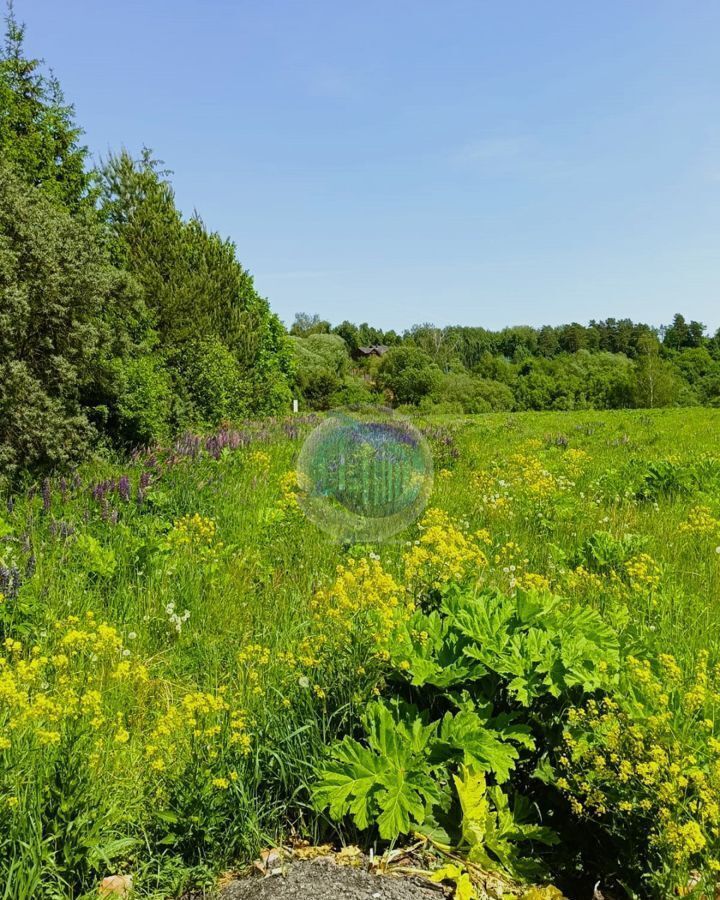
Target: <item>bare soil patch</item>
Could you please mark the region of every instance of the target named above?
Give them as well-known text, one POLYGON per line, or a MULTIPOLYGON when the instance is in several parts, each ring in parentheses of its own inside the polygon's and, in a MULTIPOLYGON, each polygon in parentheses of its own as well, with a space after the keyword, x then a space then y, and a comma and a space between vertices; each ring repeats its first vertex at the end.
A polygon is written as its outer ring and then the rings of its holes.
POLYGON ((220 900, 445 900, 450 892, 441 885, 434 885, 421 878, 375 874, 360 868, 337 864, 331 859, 324 858, 310 861, 292 861, 283 866, 282 873, 268 877, 253 875, 236 879, 225 885, 220 892, 220 900))

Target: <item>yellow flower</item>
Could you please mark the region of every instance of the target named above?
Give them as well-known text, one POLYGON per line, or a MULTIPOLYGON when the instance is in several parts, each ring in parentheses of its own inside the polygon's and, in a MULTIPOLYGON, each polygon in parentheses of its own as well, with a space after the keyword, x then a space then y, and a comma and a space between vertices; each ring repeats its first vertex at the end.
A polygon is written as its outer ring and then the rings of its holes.
POLYGON ((114 740, 116 743, 123 744, 127 743, 129 741, 130 735, 128 731, 123 728, 119 728, 116 732, 114 736, 114 740))
POLYGON ((697 506, 689 514, 687 521, 680 525, 679 531, 683 533, 712 536, 720 536, 720 520, 714 517, 709 509, 703 506, 697 506))

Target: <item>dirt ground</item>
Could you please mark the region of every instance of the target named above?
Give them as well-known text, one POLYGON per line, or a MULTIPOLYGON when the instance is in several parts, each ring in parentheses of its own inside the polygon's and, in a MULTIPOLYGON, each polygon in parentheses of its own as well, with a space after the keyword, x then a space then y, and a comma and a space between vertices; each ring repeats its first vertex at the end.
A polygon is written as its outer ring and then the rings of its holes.
POLYGON ((376 875, 359 868, 338 865, 330 860, 319 859, 312 861, 295 861, 286 865, 283 874, 268 877, 252 876, 235 880, 225 885, 219 895, 220 900, 444 900, 450 893, 440 885, 433 885, 421 879, 376 875))

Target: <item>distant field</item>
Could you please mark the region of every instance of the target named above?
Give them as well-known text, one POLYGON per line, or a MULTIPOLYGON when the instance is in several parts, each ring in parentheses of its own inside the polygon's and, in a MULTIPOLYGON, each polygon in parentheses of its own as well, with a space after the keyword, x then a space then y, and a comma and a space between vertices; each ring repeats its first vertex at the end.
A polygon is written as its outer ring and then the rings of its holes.
MULTIPOLYGON (((515 877, 581 879, 588 859, 617 865, 604 871, 618 895, 668 896, 674 891, 708 891, 720 866, 720 718, 716 717, 720 663, 720 410, 499 414, 420 421, 434 453, 435 485, 423 526, 415 525, 394 544, 348 547, 335 544, 306 520, 297 505, 294 462, 312 423, 306 420, 252 424, 208 439, 190 438, 124 465, 97 463, 7 498, 0 511, 0 854, 0 898, 94 896, 103 875, 130 871, 139 896, 171 896, 190 884, 207 883, 232 860, 250 860, 262 845, 292 831, 312 839, 375 839, 373 805, 368 823, 325 810, 310 794, 331 743, 346 734, 362 735, 359 721, 374 697, 399 697, 427 710, 426 723, 492 680, 496 703, 534 736, 513 755, 508 780, 489 762, 482 777, 529 795, 540 818, 563 836, 583 832, 570 857, 532 837, 508 837, 537 868, 489 847, 473 851, 477 865, 509 869, 515 877), (454 691, 424 677, 399 637, 418 615, 451 614, 449 597, 461 589, 514 602, 520 596, 563 599, 545 618, 593 609, 609 629, 607 667, 592 648, 592 628, 572 649, 588 671, 575 682, 550 671, 546 694, 532 686, 526 702, 509 673, 484 658, 484 671, 458 678, 454 691), (548 764, 544 787, 533 788, 532 768, 548 764)), ((407 811, 411 831, 422 830, 416 808, 407 811)), ((558 657, 570 672, 573 665, 563 645, 558 657)))

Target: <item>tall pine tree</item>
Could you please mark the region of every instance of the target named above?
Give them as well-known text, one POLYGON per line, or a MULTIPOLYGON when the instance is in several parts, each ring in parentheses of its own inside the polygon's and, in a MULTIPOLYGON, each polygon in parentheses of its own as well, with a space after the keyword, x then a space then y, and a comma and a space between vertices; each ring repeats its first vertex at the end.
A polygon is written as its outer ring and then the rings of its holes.
POLYGON ((80 143, 82 132, 75 123, 73 107, 65 102, 57 79, 42 72, 42 60, 27 56, 24 49, 25 27, 16 19, 12 4, 8 4, 4 45, 0 57, 0 156, 13 167, 18 175, 32 185, 41 188, 50 198, 74 211, 88 199, 90 178, 86 170, 87 149, 80 143))

